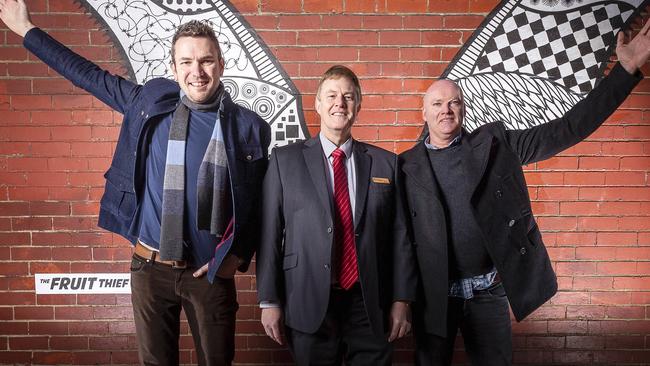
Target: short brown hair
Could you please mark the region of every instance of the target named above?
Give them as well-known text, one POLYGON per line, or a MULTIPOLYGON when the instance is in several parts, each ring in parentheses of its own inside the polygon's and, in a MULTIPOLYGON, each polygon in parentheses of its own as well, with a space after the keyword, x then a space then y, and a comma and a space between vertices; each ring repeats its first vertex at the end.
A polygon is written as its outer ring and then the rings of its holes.
POLYGON ((219 61, 223 59, 218 39, 214 30, 208 21, 192 20, 178 26, 172 39, 171 54, 171 63, 174 64, 175 60, 175 45, 179 38, 186 37, 202 37, 207 38, 214 43, 216 47, 219 61))
POLYGON ((324 73, 319 82, 316 94, 316 97, 319 98, 322 85, 326 80, 343 78, 347 79, 353 83, 354 87, 355 100, 360 103, 362 99, 361 89, 359 80, 355 73, 349 68, 345 66, 341 65, 335 65, 331 67, 324 73))

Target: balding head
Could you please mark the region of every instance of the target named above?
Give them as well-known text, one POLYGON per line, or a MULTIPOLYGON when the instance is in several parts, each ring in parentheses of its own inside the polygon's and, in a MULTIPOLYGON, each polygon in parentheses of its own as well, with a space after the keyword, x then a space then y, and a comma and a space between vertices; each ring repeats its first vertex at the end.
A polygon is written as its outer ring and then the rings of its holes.
POLYGON ((446 147, 460 132, 462 125, 465 112, 465 108, 461 89, 454 81, 446 79, 441 79, 431 84, 424 96, 422 113, 423 119, 427 124, 429 130, 430 140, 431 144, 438 147, 446 147))

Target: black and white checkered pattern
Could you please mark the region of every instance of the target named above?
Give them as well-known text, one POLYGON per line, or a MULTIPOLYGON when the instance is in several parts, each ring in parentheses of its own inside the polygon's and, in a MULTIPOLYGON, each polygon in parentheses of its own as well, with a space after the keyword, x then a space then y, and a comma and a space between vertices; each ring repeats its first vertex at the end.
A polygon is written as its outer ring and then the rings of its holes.
POLYGON ((520 7, 515 8, 512 15, 505 20, 495 31, 492 38, 488 41, 483 52, 477 61, 474 73, 497 72, 515 72, 534 75, 557 82, 577 93, 586 93, 593 89, 603 62, 607 62, 607 46, 615 44, 615 35, 633 11, 629 8, 625 9, 611 3, 592 7, 584 7, 571 12, 542 14, 529 11, 520 7))

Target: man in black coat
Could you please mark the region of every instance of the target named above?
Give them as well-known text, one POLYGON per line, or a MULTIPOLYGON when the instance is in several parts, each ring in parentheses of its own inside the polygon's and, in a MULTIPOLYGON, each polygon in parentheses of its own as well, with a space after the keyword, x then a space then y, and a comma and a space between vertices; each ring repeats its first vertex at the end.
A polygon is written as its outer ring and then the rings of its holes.
POLYGON ((650 27, 647 23, 637 36, 626 45, 620 33, 616 51, 620 61, 593 91, 561 118, 539 126, 523 130, 506 130, 501 122, 487 124, 470 133, 462 128, 465 108, 461 89, 451 80, 435 81, 424 95, 423 118, 427 123, 429 134, 422 142, 400 155, 405 190, 421 280, 420 297, 414 307, 414 324, 416 340, 416 361, 418 365, 450 365, 457 328, 462 331, 466 351, 473 365, 510 365, 512 356, 509 304, 519 322, 552 297, 557 292, 557 281, 539 229, 532 215, 531 204, 521 166, 549 158, 581 141, 594 132, 623 101, 642 77, 638 70, 650 56, 650 27))

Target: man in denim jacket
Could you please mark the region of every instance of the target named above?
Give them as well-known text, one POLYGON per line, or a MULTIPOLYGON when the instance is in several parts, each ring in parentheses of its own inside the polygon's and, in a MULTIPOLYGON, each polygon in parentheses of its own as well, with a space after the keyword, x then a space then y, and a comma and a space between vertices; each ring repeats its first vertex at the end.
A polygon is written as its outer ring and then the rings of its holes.
POLYGON ((234 353, 235 313, 238 307, 233 276, 237 269, 245 271, 259 241, 258 207, 262 181, 267 165, 266 155, 270 140, 270 128, 258 115, 233 103, 220 80, 225 65, 214 30, 204 23, 193 21, 180 26, 171 42, 172 70, 176 81, 157 77, 141 86, 111 74, 68 49, 32 24, 24 0, 0 0, 0 17, 11 30, 24 38, 24 46, 50 67, 124 116, 112 163, 106 174, 106 185, 100 208, 99 226, 127 238, 135 247, 131 267, 131 288, 141 364, 178 365, 178 344, 181 307, 185 311, 195 342, 199 365, 226 365, 231 363, 234 353))

